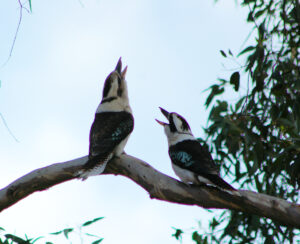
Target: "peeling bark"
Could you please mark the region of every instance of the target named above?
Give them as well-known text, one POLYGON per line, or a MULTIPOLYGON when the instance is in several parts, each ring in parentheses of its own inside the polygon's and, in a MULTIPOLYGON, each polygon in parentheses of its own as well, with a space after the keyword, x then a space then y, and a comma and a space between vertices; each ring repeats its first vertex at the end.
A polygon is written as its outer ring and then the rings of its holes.
MULTIPOLYGON (((115 158, 109 162, 104 174, 109 174, 122 175, 132 180, 146 190, 152 198, 169 202, 188 205, 196 205, 205 208, 212 208, 236 210, 269 218, 279 222, 283 225, 300 228, 300 205, 295 204, 275 197, 244 190, 239 190, 237 194, 233 194, 227 191, 223 191, 213 186, 190 186, 176 180, 156 170, 148 164, 137 158, 124 154, 119 158, 115 158)), ((10 184, 6 187, 0 190, 0 212, 16 203, 34 192, 44 190, 61 183, 69 180, 76 179, 75 175, 88 158, 87 156, 62 163, 57 163, 46 167, 35 170, 20 178, 10 184)))

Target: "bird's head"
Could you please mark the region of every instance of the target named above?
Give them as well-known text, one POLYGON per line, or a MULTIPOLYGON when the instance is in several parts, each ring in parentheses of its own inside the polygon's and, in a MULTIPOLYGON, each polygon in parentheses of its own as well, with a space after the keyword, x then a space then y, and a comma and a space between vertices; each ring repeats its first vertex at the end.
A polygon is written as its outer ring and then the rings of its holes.
POLYGON ((125 78, 127 70, 127 66, 122 70, 122 63, 121 58, 120 58, 116 66, 115 70, 110 73, 106 79, 105 82, 103 90, 103 94, 102 103, 105 102, 109 102, 119 98, 124 99, 128 99, 128 95, 127 86, 125 78))
POLYGON ((180 115, 174 112, 169 113, 169 112, 164 109, 160 107, 160 109, 163 115, 167 118, 169 123, 167 123, 160 121, 156 119, 157 122, 164 127, 164 130, 167 137, 170 145, 175 144, 180 141, 194 138, 189 125, 185 119, 180 115))

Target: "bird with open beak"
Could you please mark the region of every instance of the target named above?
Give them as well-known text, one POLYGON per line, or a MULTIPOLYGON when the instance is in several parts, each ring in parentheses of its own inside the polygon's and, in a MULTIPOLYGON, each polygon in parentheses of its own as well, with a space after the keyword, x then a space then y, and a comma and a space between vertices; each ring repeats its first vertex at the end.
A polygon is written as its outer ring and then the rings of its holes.
POLYGON ((232 191, 236 191, 235 189, 221 178, 219 174, 219 169, 212 158, 207 148, 203 147, 193 135, 187 121, 180 115, 174 112, 170 113, 164 109, 160 108, 161 112, 167 119, 169 123, 161 122, 163 121, 155 120, 163 127, 168 140, 169 154, 175 174, 184 182, 188 184, 192 184, 201 185, 206 184, 213 185, 221 189, 232 191))
POLYGON ((84 180, 90 176, 101 174, 104 170, 108 162, 115 156, 120 156, 123 152, 124 148, 131 133, 134 127, 134 120, 131 108, 129 104, 127 85, 125 78, 127 70, 127 66, 122 70, 122 62, 120 58, 114 71, 111 72, 105 80, 102 99, 96 111, 94 121, 91 127, 90 133, 89 158, 87 162, 83 165, 82 169, 78 172, 77 177, 84 180))

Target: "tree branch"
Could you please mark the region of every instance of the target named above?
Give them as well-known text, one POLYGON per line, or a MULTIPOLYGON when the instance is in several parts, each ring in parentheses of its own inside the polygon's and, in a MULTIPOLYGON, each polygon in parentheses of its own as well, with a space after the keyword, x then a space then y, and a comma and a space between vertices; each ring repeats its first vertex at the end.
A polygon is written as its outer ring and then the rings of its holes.
MULTIPOLYGON (((132 180, 143 188, 149 193, 151 198, 175 203, 200 206, 206 208, 214 208, 236 210, 269 218, 279 222, 283 225, 292 226, 296 228, 300 228, 300 205, 295 204, 281 199, 266 195, 244 190, 239 190, 239 195, 235 195, 211 186, 190 186, 176 180, 156 170, 148 164, 137 158, 124 154, 119 158, 115 158, 110 162, 105 170, 104 174, 109 174, 122 175, 132 180)), ((76 173, 87 160, 87 156, 62 163, 57 163, 46 167, 35 170, 18 179, 0 191, 0 212, 5 209, 11 206, 22 199, 35 192, 44 190, 55 185, 75 178, 76 173)))

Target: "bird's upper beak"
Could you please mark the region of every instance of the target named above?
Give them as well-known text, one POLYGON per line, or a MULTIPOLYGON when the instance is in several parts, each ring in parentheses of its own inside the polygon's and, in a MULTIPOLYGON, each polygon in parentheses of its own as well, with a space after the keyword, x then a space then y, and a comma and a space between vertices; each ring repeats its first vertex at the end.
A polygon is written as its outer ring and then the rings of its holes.
POLYGON ((164 109, 160 107, 159 107, 164 116, 169 120, 169 112, 164 109))
POLYGON ((123 71, 122 70, 122 63, 121 56, 118 61, 117 66, 116 65, 115 71, 120 75, 122 79, 126 79, 125 78, 127 72, 127 68, 128 66, 125 67, 123 71))
POLYGON ((122 62, 121 57, 120 57, 116 66, 115 71, 117 71, 121 76, 122 66, 122 62))
MULTIPOLYGON (((162 108, 160 107, 159 107, 164 116, 168 119, 169 119, 169 112, 168 112, 162 108)), ((163 126, 168 125, 167 123, 160 121, 156 119, 156 120, 159 124, 163 126)))

